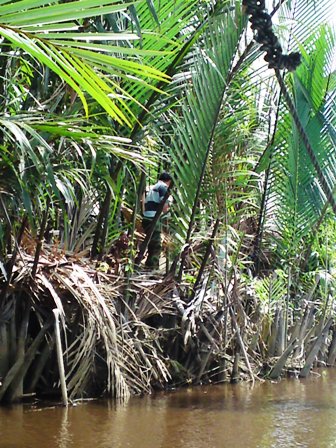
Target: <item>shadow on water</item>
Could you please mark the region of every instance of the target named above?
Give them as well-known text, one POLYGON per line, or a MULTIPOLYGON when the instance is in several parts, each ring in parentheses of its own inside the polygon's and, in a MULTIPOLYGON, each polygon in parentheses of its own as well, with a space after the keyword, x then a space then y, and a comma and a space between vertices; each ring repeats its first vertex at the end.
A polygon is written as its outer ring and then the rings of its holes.
POLYGON ((249 384, 227 385, 192 388, 140 398, 132 398, 126 403, 120 404, 109 401, 94 401, 65 409, 60 407, 34 408, 21 405, 0 409, 0 448, 126 448, 274 448, 289 448, 293 447, 316 448, 336 448, 336 369, 322 370, 319 375, 312 375, 306 380, 284 380, 277 383, 259 383, 252 389, 249 384))

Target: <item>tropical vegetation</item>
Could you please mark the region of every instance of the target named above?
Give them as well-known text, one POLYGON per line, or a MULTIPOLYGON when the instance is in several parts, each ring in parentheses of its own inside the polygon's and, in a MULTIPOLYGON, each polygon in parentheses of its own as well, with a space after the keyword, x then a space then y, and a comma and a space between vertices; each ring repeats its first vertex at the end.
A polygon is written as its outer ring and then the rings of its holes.
POLYGON ((335 251, 336 117, 335 30, 330 20, 335 12, 333 1, 281 0, 274 2, 195 0, 143 0, 135 1, 99 0, 0 0, 0 251, 1 287, 0 310, 0 401, 14 401, 27 394, 65 393, 64 400, 106 394, 118 397, 164 387, 249 377, 252 381, 261 376, 279 377, 285 369, 307 375, 314 362, 334 365, 336 357, 336 331, 334 325, 335 251), (172 209, 165 229, 165 267, 160 274, 144 273, 134 262, 143 233, 140 225, 142 193, 166 169, 174 178, 172 209), (255 20, 245 5, 254 3, 271 21, 284 53, 300 52, 302 62, 295 71, 270 68, 256 39, 255 20))

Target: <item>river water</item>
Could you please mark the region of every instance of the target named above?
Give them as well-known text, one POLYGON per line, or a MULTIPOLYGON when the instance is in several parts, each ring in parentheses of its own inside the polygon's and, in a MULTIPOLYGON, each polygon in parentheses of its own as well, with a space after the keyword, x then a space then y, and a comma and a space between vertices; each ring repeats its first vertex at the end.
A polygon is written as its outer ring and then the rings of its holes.
POLYGON ((317 448, 336 448, 336 369, 328 369, 312 375, 306 380, 289 379, 274 383, 269 382, 257 383, 253 389, 249 384, 205 386, 157 394, 141 398, 132 398, 124 404, 101 400, 83 403, 67 409, 60 407, 35 407, 18 405, 7 408, 0 408, 0 448, 194 448, 290 448, 294 447, 317 448))

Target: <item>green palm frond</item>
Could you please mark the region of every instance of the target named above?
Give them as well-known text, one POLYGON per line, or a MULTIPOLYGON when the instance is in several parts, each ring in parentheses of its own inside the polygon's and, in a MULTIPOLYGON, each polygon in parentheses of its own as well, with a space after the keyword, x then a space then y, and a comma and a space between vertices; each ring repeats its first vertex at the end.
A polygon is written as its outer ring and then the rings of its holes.
POLYGON ((191 75, 188 89, 184 98, 178 103, 175 113, 169 115, 173 125, 174 133, 172 138, 170 154, 172 167, 178 188, 175 195, 177 212, 181 219, 181 230, 182 234, 186 231, 197 192, 203 180, 202 173, 206 164, 211 146, 213 142, 214 133, 227 87, 227 81, 245 23, 245 18, 238 7, 235 11, 230 10, 215 18, 210 22, 207 30, 200 43, 193 53, 190 66, 191 75))
POLYGON ((117 78, 124 76, 132 76, 133 82, 145 83, 150 86, 150 80, 168 81, 168 77, 155 68, 145 65, 143 61, 134 61, 120 57, 116 57, 110 53, 124 54, 122 48, 126 43, 128 47, 132 41, 140 39, 135 33, 109 33, 85 32, 85 24, 82 20, 103 14, 119 13, 125 11, 133 2, 125 3, 90 0, 73 1, 65 3, 59 2, 51 5, 44 1, 36 2, 27 2, 23 0, 0 6, 0 34, 13 48, 18 48, 53 71, 73 88, 79 96, 88 115, 88 106, 84 92, 88 93, 94 99, 107 111, 112 118, 121 124, 131 125, 130 119, 134 117, 127 103, 132 101, 132 97, 122 90, 117 78), (118 46, 111 46, 110 42, 123 43, 118 50, 118 46))
POLYGON ((287 290, 287 281, 288 283, 287 275, 281 270, 279 269, 274 271, 271 275, 266 276, 262 278, 255 278, 252 284, 252 287, 261 303, 261 306, 265 313, 271 315, 274 311, 275 306, 282 302, 283 304, 286 298, 287 290))
POLYGON ((312 36, 325 24, 329 24, 335 13, 335 9, 334 2, 329 0, 312 1, 302 0, 295 0, 288 2, 283 2, 279 12, 280 19, 280 23, 286 26, 281 28, 285 31, 285 38, 289 45, 288 51, 300 50, 300 45, 312 36))
MULTIPOLYGON (((286 109, 281 105, 278 124, 278 128, 273 147, 273 153, 271 165, 272 178, 269 188, 268 206, 269 227, 277 230, 282 235, 278 242, 283 250, 295 253, 299 243, 303 237, 307 236, 317 221, 326 202, 325 194, 316 173, 315 169, 307 155, 305 147, 295 125, 286 109)), ((331 191, 335 190, 335 134, 332 122, 335 110, 334 99, 334 92, 330 90, 330 82, 331 56, 334 46, 335 35, 328 27, 322 27, 318 33, 311 37, 302 45, 303 63, 287 85, 291 90, 295 100, 295 105, 300 118, 331 191)))
MULTIPOLYGON (((229 1, 221 2, 216 1, 211 5, 201 4, 196 0, 191 0, 187 2, 180 0, 173 2, 162 2, 158 0, 153 0, 149 9, 147 2, 141 2, 134 6, 134 16, 136 17, 141 39, 133 43, 136 49, 141 51, 142 59, 144 63, 171 77, 181 68, 181 64, 190 51, 193 45, 207 26, 209 18, 228 5, 229 1), (156 14, 152 13, 155 8, 156 14)), ((132 137, 134 137, 141 126, 159 115, 155 110, 155 102, 159 101, 162 107, 167 103, 167 95, 170 95, 171 86, 159 80, 155 85, 151 80, 151 85, 147 86, 143 81, 142 85, 134 82, 132 78, 128 77, 123 85, 128 94, 138 102, 132 104, 132 109, 137 119, 133 123, 132 137)), ((117 21, 120 32, 134 30, 134 21, 117 21)))
POLYGON ((94 182, 96 190, 105 178, 110 178, 106 166, 110 158, 128 161, 136 165, 140 166, 144 163, 144 159, 137 148, 132 147, 129 139, 108 135, 108 129, 99 126, 89 125, 84 125, 80 120, 68 119, 57 121, 57 117, 49 117, 50 121, 42 121, 42 115, 22 115, 1 119, 0 123, 7 146, 0 146, 1 174, 0 189, 6 193, 9 200, 9 207, 15 214, 22 206, 16 203, 21 198, 23 207, 28 214, 32 225, 43 204, 39 203, 47 195, 55 206, 61 207, 65 212, 64 205, 69 208, 75 206, 80 190, 85 194, 92 189, 90 185, 94 182), (11 152, 12 147, 17 149, 11 152))

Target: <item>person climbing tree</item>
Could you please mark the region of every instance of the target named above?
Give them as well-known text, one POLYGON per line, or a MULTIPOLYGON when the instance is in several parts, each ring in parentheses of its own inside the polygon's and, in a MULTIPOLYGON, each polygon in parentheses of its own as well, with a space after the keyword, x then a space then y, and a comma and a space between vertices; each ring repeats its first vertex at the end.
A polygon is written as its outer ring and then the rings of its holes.
POLYGON ((145 264, 149 269, 158 269, 159 267, 160 256, 162 247, 161 236, 162 223, 159 218, 155 223, 154 220, 155 216, 160 207, 160 204, 164 201, 162 212, 165 214, 169 211, 169 201, 167 200, 167 192, 170 187, 172 182, 172 178, 167 172, 163 172, 160 176, 158 181, 155 185, 151 186, 143 202, 143 216, 142 225, 147 237, 150 237, 147 249, 147 258, 145 264))

